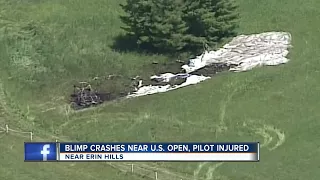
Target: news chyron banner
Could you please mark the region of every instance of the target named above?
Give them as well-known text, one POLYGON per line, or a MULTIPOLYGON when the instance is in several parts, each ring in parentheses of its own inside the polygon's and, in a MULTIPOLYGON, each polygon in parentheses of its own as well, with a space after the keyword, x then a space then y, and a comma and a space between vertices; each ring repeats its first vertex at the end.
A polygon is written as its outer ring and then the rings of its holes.
POLYGON ((252 143, 171 143, 73 143, 57 143, 49 142, 47 143, 25 143, 25 161, 69 161, 67 162, 74 161, 103 161, 107 162, 116 161, 193 161, 235 161, 254 162, 259 161, 260 155, 259 151, 260 147, 258 142, 252 143))

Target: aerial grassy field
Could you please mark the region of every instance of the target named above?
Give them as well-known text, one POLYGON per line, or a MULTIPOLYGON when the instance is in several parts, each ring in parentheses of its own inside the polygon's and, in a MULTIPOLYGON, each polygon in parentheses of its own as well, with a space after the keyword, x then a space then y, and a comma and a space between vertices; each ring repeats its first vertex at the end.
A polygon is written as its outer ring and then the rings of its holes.
POLYGON ((243 73, 223 73, 201 84, 166 93, 112 103, 107 103, 97 108, 75 113, 68 106, 67 99, 75 82, 89 80, 96 76, 105 76, 109 74, 121 74, 129 77, 148 72, 144 67, 154 61, 167 61, 166 57, 154 55, 145 55, 134 52, 121 51, 113 48, 114 38, 121 34, 121 23, 118 17, 122 12, 119 5, 124 0, 47 0, 0 0, 0 129, 8 124, 10 129, 8 133, 0 132, 0 180, 69 180, 73 179, 96 180, 130 180, 154 178, 154 172, 157 171, 159 180, 277 180, 315 180, 320 178, 319 152, 320 102, 320 72, 319 68, 320 46, 320 3, 316 0, 239 0, 241 17, 239 33, 258 33, 268 31, 289 31, 293 39, 289 64, 276 67, 266 67, 243 73), (257 163, 134 163, 134 170, 132 174, 130 163, 23 163, 23 142, 30 141, 30 131, 34 132, 33 141, 119 141, 260 141, 262 145, 261 162, 257 163))

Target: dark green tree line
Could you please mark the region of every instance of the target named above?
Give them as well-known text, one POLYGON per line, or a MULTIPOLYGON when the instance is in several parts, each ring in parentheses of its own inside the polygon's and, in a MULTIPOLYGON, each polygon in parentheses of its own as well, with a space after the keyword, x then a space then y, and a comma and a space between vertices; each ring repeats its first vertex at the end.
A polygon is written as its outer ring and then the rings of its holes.
POLYGON ((127 34, 136 37, 138 45, 143 45, 162 52, 180 52, 189 51, 198 52, 202 50, 204 43, 212 47, 220 43, 225 39, 236 35, 235 30, 237 26, 237 20, 238 16, 237 11, 237 7, 232 0, 127 0, 126 4, 121 7, 125 11, 125 15, 121 17, 122 22, 127 26, 123 27, 127 34))

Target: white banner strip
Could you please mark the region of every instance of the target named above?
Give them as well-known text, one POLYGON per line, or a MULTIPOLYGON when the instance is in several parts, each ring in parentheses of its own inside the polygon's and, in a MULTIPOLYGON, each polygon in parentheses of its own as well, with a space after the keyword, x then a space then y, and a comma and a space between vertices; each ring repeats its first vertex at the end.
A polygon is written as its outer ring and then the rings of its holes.
POLYGON ((60 153, 59 157, 60 157, 59 161, 259 161, 258 153, 60 153))

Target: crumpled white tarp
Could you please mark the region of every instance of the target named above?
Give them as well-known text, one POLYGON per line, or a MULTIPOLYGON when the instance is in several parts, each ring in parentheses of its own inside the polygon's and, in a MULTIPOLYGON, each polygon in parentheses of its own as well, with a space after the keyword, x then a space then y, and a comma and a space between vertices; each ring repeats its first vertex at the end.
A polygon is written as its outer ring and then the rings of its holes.
POLYGON ((191 59, 188 65, 183 65, 182 67, 188 74, 210 64, 219 63, 230 65, 234 65, 236 67, 230 68, 230 71, 238 72, 251 70, 252 68, 265 65, 269 66, 273 66, 286 63, 290 60, 285 57, 289 54, 288 48, 291 47, 291 35, 286 32, 267 32, 265 33, 249 35, 241 35, 236 37, 222 48, 216 51, 206 52, 199 56, 193 59, 191 59))
POLYGON ((185 79, 187 81, 179 85, 169 86, 171 85, 157 86, 148 85, 150 86, 144 86, 140 88, 135 92, 132 92, 134 93, 127 96, 128 98, 132 97, 136 97, 141 96, 148 95, 152 94, 165 92, 183 87, 194 84, 196 84, 202 81, 209 79, 210 77, 201 76, 195 75, 191 75, 185 79))
POLYGON ((264 66, 273 66, 286 63, 290 60, 285 57, 289 54, 288 48, 291 47, 291 37, 290 33, 284 32, 266 32, 266 33, 247 35, 241 35, 236 37, 222 48, 216 51, 206 52, 199 56, 190 60, 188 65, 183 65, 182 67, 186 72, 186 74, 177 74, 167 73, 157 76, 152 76, 151 79, 163 82, 169 82, 173 78, 183 78, 187 77, 186 81, 180 85, 170 86, 171 85, 159 86, 145 86, 141 87, 135 92, 127 96, 128 98, 158 93, 165 92, 187 86, 192 84, 196 84, 210 78, 210 77, 187 74, 191 73, 208 65, 216 63, 230 65, 234 66, 229 71, 237 72, 248 71, 255 67, 264 66))

